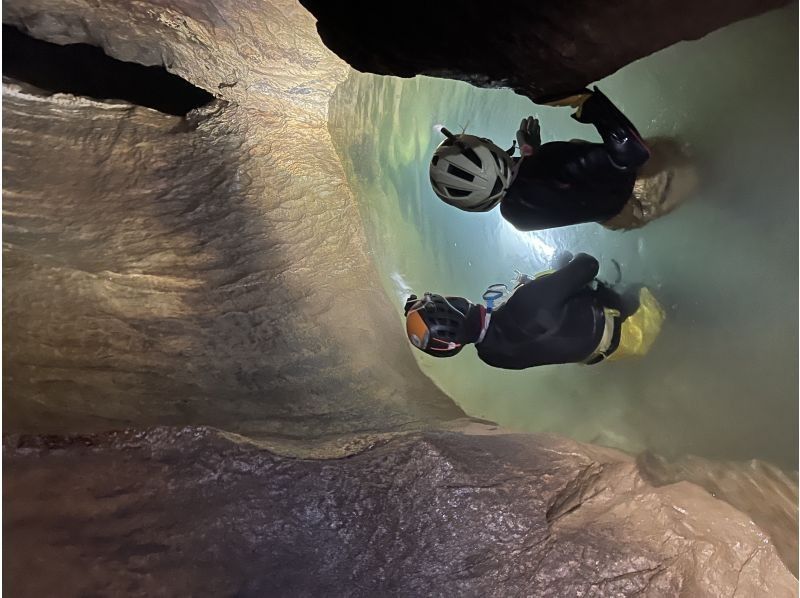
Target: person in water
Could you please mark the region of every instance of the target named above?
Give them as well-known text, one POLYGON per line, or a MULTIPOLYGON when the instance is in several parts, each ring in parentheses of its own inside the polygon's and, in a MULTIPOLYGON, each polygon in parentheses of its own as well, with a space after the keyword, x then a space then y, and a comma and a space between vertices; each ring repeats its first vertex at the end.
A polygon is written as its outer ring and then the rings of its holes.
POLYGON ((597 87, 551 105, 573 105, 578 109, 572 116, 579 122, 594 125, 604 142, 596 143, 576 140, 541 143, 539 122, 533 116, 522 120, 515 144, 506 152, 488 139, 466 134, 454 135, 442 127, 446 138, 435 151, 430 166, 430 179, 434 192, 445 202, 466 211, 489 211, 499 204, 503 217, 519 230, 526 231, 546 229, 588 222, 610 223, 610 228, 633 228, 669 211, 675 202, 664 203, 670 190, 671 178, 665 175, 647 183, 646 192, 653 196, 652 188, 664 196, 645 198, 634 190, 640 171, 650 157, 651 151, 634 126, 597 87), (513 158, 516 142, 520 146, 521 157, 513 158))
POLYGON ((468 344, 475 344, 480 359, 491 366, 507 369, 523 369, 542 365, 574 363, 594 364, 604 360, 647 353, 660 330, 665 313, 647 288, 641 287, 637 297, 625 297, 597 279, 599 262, 589 254, 578 254, 562 267, 533 278, 525 277, 502 305, 494 308, 490 291, 484 294, 488 306, 474 304, 464 298, 427 293, 421 299, 412 294, 405 302, 406 330, 410 342, 418 349, 435 357, 450 357, 456 355, 468 344))

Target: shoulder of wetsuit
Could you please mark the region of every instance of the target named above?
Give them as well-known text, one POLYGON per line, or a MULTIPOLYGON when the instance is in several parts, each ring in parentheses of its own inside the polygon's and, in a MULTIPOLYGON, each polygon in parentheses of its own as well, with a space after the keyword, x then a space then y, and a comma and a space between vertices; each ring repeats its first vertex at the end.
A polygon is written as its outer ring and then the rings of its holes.
POLYGON ((524 363, 520 363, 520 358, 516 355, 510 355, 503 352, 495 351, 496 347, 491 347, 491 341, 487 342, 486 340, 479 345, 475 345, 479 359, 491 367, 502 369, 516 370, 525 369, 530 366, 524 363))
POLYGON ((565 173, 574 163, 578 162, 596 147, 602 147, 602 144, 589 142, 556 141, 543 144, 533 156, 527 157, 520 165, 517 175, 517 180, 561 181, 565 173))
POLYGON ((513 226, 517 230, 523 232, 528 232, 543 229, 547 227, 536 222, 536 218, 531 218, 524 204, 520 203, 521 198, 512 185, 503 199, 500 204, 500 211, 503 218, 513 226))

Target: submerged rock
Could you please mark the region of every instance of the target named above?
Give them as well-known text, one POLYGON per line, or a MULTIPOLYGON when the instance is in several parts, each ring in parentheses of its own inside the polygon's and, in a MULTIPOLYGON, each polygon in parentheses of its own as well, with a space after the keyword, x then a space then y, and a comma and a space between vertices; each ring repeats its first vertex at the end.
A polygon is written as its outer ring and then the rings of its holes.
POLYGON ((480 435, 445 432, 402 435, 347 459, 297 460, 278 456, 245 440, 205 428, 162 428, 84 436, 9 436, 4 443, 4 590, 13 596, 144 595, 296 595, 627 596, 794 596, 796 583, 766 536, 748 518, 696 486, 685 482, 655 488, 642 479, 633 460, 623 454, 554 437, 498 434, 473 426, 480 435))

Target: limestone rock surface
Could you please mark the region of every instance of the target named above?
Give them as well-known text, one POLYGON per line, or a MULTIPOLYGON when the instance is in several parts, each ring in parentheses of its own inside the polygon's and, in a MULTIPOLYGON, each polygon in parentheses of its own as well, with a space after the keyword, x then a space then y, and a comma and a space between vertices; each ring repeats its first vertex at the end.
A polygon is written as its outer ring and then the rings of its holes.
POLYGON ((348 67, 320 44, 311 16, 296 3, 283 0, 250 5, 179 1, 167 6, 78 0, 6 2, 3 19, 51 42, 98 42, 110 55, 147 64, 160 63, 221 98, 183 119, 125 103, 44 94, 12 81, 3 82, 4 244, 4 403, 6 429, 53 432, 99 430, 141 424, 211 424, 253 435, 281 438, 294 452, 309 450, 310 442, 348 443, 347 435, 417 428, 464 416, 462 411, 419 372, 400 329, 400 311, 383 293, 365 247, 356 201, 347 186, 327 130, 327 102, 337 83, 347 75, 348 67))
POLYGON ((705 489, 713 496, 730 504, 750 517, 769 536, 784 561, 796 577, 798 572, 798 485, 797 472, 787 473, 764 461, 756 460, 741 462, 715 461, 695 456, 687 456, 671 461, 650 453, 645 453, 636 458, 644 478, 654 485, 672 484, 678 481, 686 481, 696 484, 705 489))
POLYGON ((4 445, 4 539, 15 538, 13 550, 4 550, 4 590, 14 596, 156 595, 275 596, 610 596, 796 596, 796 581, 781 562, 768 538, 744 515, 686 481, 655 488, 641 479, 634 460, 619 453, 549 436, 431 432, 399 436, 345 459, 311 460, 282 458, 245 440, 204 428, 158 428, 150 430, 63 437, 8 436, 4 445))

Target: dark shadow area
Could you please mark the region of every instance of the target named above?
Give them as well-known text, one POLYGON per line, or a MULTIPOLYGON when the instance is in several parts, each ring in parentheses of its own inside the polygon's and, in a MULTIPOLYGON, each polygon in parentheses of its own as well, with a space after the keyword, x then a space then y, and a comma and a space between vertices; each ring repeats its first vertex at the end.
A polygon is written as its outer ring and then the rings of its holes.
POLYGON ((509 10, 487 10, 483 0, 442 1, 410 0, 403 2, 369 2, 365 0, 300 0, 301 5, 314 15, 318 33, 326 46, 358 71, 411 78, 419 74, 463 80, 481 87, 508 87, 538 103, 571 93, 607 76, 628 64, 680 41, 697 39, 728 24, 789 4, 789 0, 742 0, 708 3, 681 0, 665 3, 653 0, 637 3, 543 0, 535 2, 511 2, 509 10), (464 31, 482 32, 465 42, 464 31))
POLYGON ((168 72, 162 67, 141 65, 117 60, 108 56, 98 47, 85 44, 59 45, 35 39, 9 25, 3 25, 3 75, 35 86, 53 93, 67 93, 99 99, 116 99, 151 108, 169 114, 183 116, 189 111, 209 103, 214 99, 213 95, 168 72))

